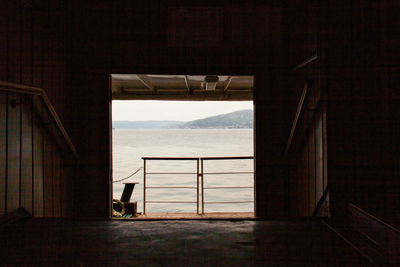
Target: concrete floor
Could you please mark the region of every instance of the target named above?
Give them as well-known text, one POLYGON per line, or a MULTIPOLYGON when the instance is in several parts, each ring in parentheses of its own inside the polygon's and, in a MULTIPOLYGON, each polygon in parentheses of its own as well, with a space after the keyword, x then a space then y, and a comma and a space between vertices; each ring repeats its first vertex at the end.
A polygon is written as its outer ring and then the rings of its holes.
POLYGON ((318 221, 297 221, 293 222, 277 221, 198 221, 194 220, 142 221, 73 221, 50 219, 28 219, 17 223, 0 228, 0 262, 4 264, 53 265, 64 266, 87 265, 130 266, 367 266, 368 262, 342 240, 324 224, 318 221))

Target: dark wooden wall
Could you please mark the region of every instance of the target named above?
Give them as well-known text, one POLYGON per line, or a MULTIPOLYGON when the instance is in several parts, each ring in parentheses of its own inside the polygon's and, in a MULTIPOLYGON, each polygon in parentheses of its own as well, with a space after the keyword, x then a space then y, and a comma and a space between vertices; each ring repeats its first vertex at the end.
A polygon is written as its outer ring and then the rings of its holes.
POLYGON ((6 1, 0 10, 0 80, 42 88, 45 90, 62 121, 64 125, 68 128, 70 121, 69 111, 71 102, 69 97, 70 93, 67 86, 68 79, 67 62, 67 42, 68 38, 66 34, 66 9, 63 0, 50 1, 28 0, 18 0, 14 1, 6 1))
POLYGON ((286 215, 290 217, 309 216, 313 214, 318 202, 321 198, 328 183, 327 178, 327 171, 325 129, 325 110, 322 54, 320 41, 321 37, 320 20, 321 3, 317 1, 297 2, 287 6, 285 10, 284 30, 285 44, 286 83, 282 89, 287 93, 283 103, 285 112, 282 117, 286 124, 285 136, 286 144, 283 162, 285 185, 285 205, 286 215), (299 114, 296 114, 301 100, 304 101, 299 114), (308 92, 302 100, 302 95, 306 86, 308 92))
POLYGON ((326 184, 332 184, 330 195, 333 217, 345 218, 346 203, 355 201, 378 216, 393 218, 398 209, 398 127, 398 102, 396 57, 398 41, 395 28, 397 2, 389 0, 374 4, 367 4, 362 1, 321 5, 320 1, 300 1, 277 4, 273 0, 260 5, 254 1, 233 3, 229 1, 212 2, 164 1, 138 2, 120 0, 112 2, 106 1, 89 2, 75 1, 69 6, 71 42, 71 69, 74 84, 76 109, 73 135, 82 153, 82 164, 78 201, 89 216, 109 216, 111 185, 111 150, 109 124, 110 116, 110 95, 108 73, 202 74, 255 74, 255 106, 256 136, 255 140, 256 200, 256 212, 258 216, 277 217, 294 214, 303 215, 309 214, 319 197, 326 184), (321 140, 319 126, 325 113, 318 111, 312 116, 311 122, 304 125, 303 151, 295 156, 297 175, 306 187, 292 195, 282 156, 299 96, 298 92, 308 79, 326 96, 326 138, 325 143, 328 162, 321 181, 318 148, 321 140), (193 10, 187 24, 170 29, 168 25, 176 25, 176 7, 212 8, 207 16, 217 21, 200 26, 204 12, 193 10), (293 74, 293 67, 314 56, 319 56, 314 67, 308 66, 299 77, 293 74), (285 202, 301 198, 303 203, 294 210, 285 209, 285 202), (87 201, 89 196, 96 198, 95 202, 87 201), (316 147, 315 153, 309 147, 316 147))
POLYGON ((327 104, 328 159, 329 181, 331 185, 331 211, 334 218, 343 221, 346 217, 348 203, 353 203, 357 206, 389 223, 400 226, 399 135, 400 117, 399 62, 400 54, 399 19, 400 3, 396 1, 381 1, 377 2, 359 1, 350 1, 347 5, 326 5, 323 10, 324 31, 327 104))
POLYGON ((77 90, 76 100, 77 106, 75 117, 77 121, 73 136, 80 150, 81 162, 79 185, 80 193, 77 201, 88 216, 106 217, 110 215, 109 210, 112 186, 111 182, 110 113, 110 92, 108 75, 112 73, 181 74, 248 74, 256 76, 256 90, 255 94, 257 130, 255 155, 257 156, 256 169, 257 190, 256 211, 259 216, 272 216, 277 213, 282 214, 282 178, 275 179, 280 169, 274 153, 280 152, 283 144, 280 119, 282 95, 280 75, 281 70, 276 62, 283 62, 278 52, 281 45, 281 7, 277 4, 258 4, 253 1, 240 1, 236 3, 229 1, 212 2, 208 1, 137 1, 120 0, 116 1, 75 1, 70 8, 73 58, 72 65, 74 86, 77 90), (175 26, 177 19, 178 7, 185 7, 188 13, 186 21, 175 26), (271 119, 276 127, 268 127, 271 119), (213 20, 206 24, 206 16, 213 20), (89 196, 97 201, 89 201, 89 196), (269 191, 268 186, 275 189, 269 191))
MULTIPOLYGON (((112 186, 111 181, 110 104, 109 73, 201 74, 244 74, 255 75, 255 108, 256 136, 255 140, 256 200, 256 215, 274 218, 293 213, 300 215, 309 214, 320 194, 320 185, 330 184, 331 217, 341 220, 346 218, 347 203, 354 203, 374 215, 394 224, 399 223, 400 191, 399 176, 400 126, 399 66, 399 2, 392 0, 373 2, 354 0, 343 3, 321 3, 317 1, 268 1, 261 4, 256 1, 172 1, 52 1, 19 0, 6 2, 0 12, 0 79, 44 88, 73 138, 83 159, 75 189, 78 212, 90 217, 109 217, 112 186), (283 155, 300 92, 305 82, 313 80, 314 89, 319 88, 321 96, 326 96, 326 113, 318 110, 310 115, 310 122, 301 123, 305 138, 296 137, 300 153, 292 153, 292 166, 296 171, 287 177, 283 155), (321 118, 326 125, 325 151, 328 162, 321 182, 319 150, 321 118), (319 57, 312 65, 308 65, 296 75, 293 71, 293 67, 315 55, 319 57), (300 191, 292 192, 293 176, 304 185, 300 191), (188 15, 184 24, 179 23, 180 7, 185 7, 188 15), (302 204, 291 210, 290 201, 300 198, 302 204)), ((16 106, 16 112, 6 111, 11 94, 1 105, 0 116, 9 118, 10 124, 0 124, 0 132, 24 134, 39 131, 34 124, 18 124, 15 120, 25 120, 25 105, 16 106)), ((30 162, 17 158, 30 153, 20 149, 29 145, 29 140, 18 141, 18 134, 6 141, 0 137, 0 159, 16 166, 30 162)), ((44 170, 32 168, 32 172, 44 176, 43 190, 46 195, 54 194, 54 177, 49 178, 50 169, 58 170, 59 161, 46 159, 54 147, 43 134, 43 162, 44 170)), ((20 175, 22 180, 14 183, 2 180, 0 186, 0 194, 4 195, 5 189, 9 190, 9 196, 24 195, 18 203, 25 201, 27 191, 19 189, 30 169, 10 168, 0 165, 3 175, 20 175)), ((14 197, 4 208, 18 205, 14 197)), ((59 207, 43 205, 43 210, 53 210, 59 207)), ((33 187, 41 186, 40 181, 32 180, 33 187)), ((309 101, 316 103, 315 94, 309 101)), ((33 157, 39 151, 32 148, 33 157)))
POLYGON ((52 134, 51 128, 55 126, 50 119, 40 99, 29 95, 0 92, 0 99, 1 111, 0 116, 0 145, 0 164, 1 168, 0 191, 0 216, 22 207, 35 217, 73 217, 73 169, 59 145, 52 134))
MULTIPOLYGON (((348 211, 347 206, 352 203, 393 225, 400 225, 399 142, 400 108, 400 93, 398 89, 399 75, 398 61, 399 57, 399 22, 396 18, 399 14, 399 2, 389 0, 380 2, 357 1, 348 1, 344 3, 321 4, 313 1, 304 2, 300 1, 285 9, 285 45, 288 74, 287 115, 292 118, 304 83, 310 80, 321 90, 321 95, 326 96, 326 110, 324 123, 326 124, 326 154, 327 164, 324 168, 323 185, 329 184, 330 209, 333 220, 339 222, 346 221, 348 211), (317 55, 318 59, 293 73, 293 67, 313 55, 317 55)), ((319 110, 309 124, 300 127, 304 133, 303 141, 298 142, 297 155, 292 155, 290 180, 288 188, 289 202, 288 206, 290 215, 309 215, 315 201, 309 195, 319 194, 313 185, 322 180, 316 176, 318 156, 309 148, 317 144, 318 120, 319 110)))
MULTIPOLYGON (((19 207, 23 207, 35 216, 71 216, 72 189, 69 184, 74 178, 72 173, 68 173, 68 169, 52 137, 48 135, 44 127, 42 114, 32 112, 32 98, 19 94, 2 94, 0 96, 0 204, 0 215, 13 210, 19 207)), ((69 113, 70 107, 70 92, 67 86, 68 81, 67 60, 66 9, 63 1, 16 0, 18 1, 4 1, 0 10, 0 80, 42 88, 46 91, 59 116, 67 129, 71 118, 69 113)))
POLYGON ((317 206, 327 188, 328 183, 327 176, 326 118, 325 105, 325 99, 321 89, 320 76, 320 60, 316 59, 305 66, 298 69, 294 70, 290 76, 289 85, 290 96, 287 103, 291 112, 293 137, 287 145, 287 149, 285 157, 287 180, 287 193, 288 191, 287 210, 289 215, 294 217, 303 216, 312 216, 316 211, 317 206))

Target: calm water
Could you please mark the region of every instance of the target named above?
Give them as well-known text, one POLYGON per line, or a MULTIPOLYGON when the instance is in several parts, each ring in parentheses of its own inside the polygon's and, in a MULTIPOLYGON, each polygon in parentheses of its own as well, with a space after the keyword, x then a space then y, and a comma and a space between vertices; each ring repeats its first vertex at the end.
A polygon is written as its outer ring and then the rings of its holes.
MULTIPOLYGON (((157 130, 119 130, 113 130, 113 161, 114 181, 127 176, 143 166, 143 161, 140 157, 166 157, 249 156, 253 156, 253 129, 179 129, 157 130)), ((147 189, 146 194, 147 201, 196 201, 196 189, 147 189)), ((227 186, 253 186, 254 174, 225 174, 221 175, 207 174, 204 177, 204 187, 227 186)), ((196 187, 196 174, 170 174, 166 175, 156 174, 148 174, 147 179, 147 186, 179 186, 196 187)), ((205 201, 254 201, 253 189, 205 189, 205 201)), ((211 172, 244 172, 253 171, 253 160, 231 160, 227 161, 204 161, 204 173, 211 172)), ((196 172, 196 161, 147 161, 147 172, 196 172)), ((192 203, 184 204, 166 204, 146 203, 146 212, 196 212, 196 204, 192 203)), ((254 212, 253 203, 243 204, 205 204, 205 212, 215 212, 219 211, 232 212, 236 211, 245 212, 254 212)), ((135 181, 140 183, 135 187, 132 199, 138 202, 138 211, 142 211, 143 203, 143 172, 142 170, 127 181, 135 181)), ((123 183, 113 183, 114 197, 119 199, 123 189, 123 183)))

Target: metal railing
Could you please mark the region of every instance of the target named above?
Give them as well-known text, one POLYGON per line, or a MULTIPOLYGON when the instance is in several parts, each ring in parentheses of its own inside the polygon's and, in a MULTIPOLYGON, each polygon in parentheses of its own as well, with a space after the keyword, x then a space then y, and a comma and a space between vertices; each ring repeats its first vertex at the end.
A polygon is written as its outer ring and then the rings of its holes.
POLYGON ((144 161, 143 166, 143 214, 146 214, 146 203, 196 203, 196 210, 197 214, 200 214, 200 191, 201 193, 201 214, 204 214, 204 204, 222 204, 245 203, 253 203, 255 200, 247 201, 204 201, 205 197, 204 190, 242 189, 250 188, 254 188, 254 186, 224 186, 204 187, 204 175, 215 175, 238 174, 253 174, 253 171, 249 172, 204 172, 204 161, 221 160, 246 160, 253 159, 253 156, 241 156, 237 157, 198 157, 200 158, 192 157, 142 157, 143 161, 144 161), (165 189, 167 188, 174 189, 196 189, 196 197, 197 201, 150 201, 146 200, 146 189, 165 189), (148 175, 182 175, 180 174, 196 175, 197 186, 146 186, 146 180, 148 175), (196 172, 147 172, 147 162, 148 160, 183 161, 196 161, 196 172))

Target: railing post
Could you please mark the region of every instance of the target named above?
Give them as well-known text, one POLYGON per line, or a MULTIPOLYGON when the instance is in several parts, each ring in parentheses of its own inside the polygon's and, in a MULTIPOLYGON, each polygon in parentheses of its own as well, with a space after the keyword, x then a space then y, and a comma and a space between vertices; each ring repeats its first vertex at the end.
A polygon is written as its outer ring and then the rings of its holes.
POLYGON ((204 214, 204 165, 203 158, 201 158, 201 189, 202 193, 201 191, 202 197, 202 214, 204 214))
POLYGON ((199 214, 199 175, 200 177, 199 170, 199 159, 197 159, 197 214, 199 214))
POLYGON ((143 178, 143 191, 144 189, 143 194, 143 213, 145 216, 146 212, 146 159, 144 159, 144 165, 143 169, 144 167, 143 178))

